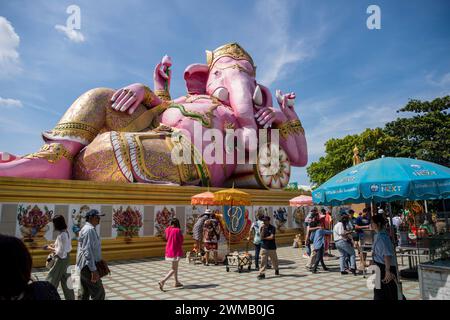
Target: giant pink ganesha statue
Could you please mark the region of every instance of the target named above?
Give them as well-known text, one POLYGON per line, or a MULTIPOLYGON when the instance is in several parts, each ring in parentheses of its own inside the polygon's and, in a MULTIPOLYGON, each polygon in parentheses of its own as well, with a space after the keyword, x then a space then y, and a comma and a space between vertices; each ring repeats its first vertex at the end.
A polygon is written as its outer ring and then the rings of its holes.
MULTIPOLYGON (((156 183, 163 184, 224 186, 234 180, 238 186, 266 188, 282 188, 289 182, 290 166, 304 166, 307 162, 307 146, 303 128, 294 109, 295 93, 283 94, 277 91, 277 100, 281 109, 275 109, 272 105, 272 96, 269 90, 255 80, 256 68, 250 55, 235 42, 220 47, 212 52, 207 51, 207 64, 193 64, 187 67, 184 73, 188 94, 171 101, 169 92, 171 59, 166 55, 154 70, 154 92, 142 84, 132 84, 116 91, 108 88, 95 88, 81 95, 70 107, 52 131, 43 132, 44 146, 37 152, 20 158, 6 153, 0 154, 0 176, 58 179, 74 179, 102 181, 156 183), (187 132, 194 138, 194 127, 200 125, 203 130, 212 128, 224 133, 228 129, 240 129, 237 138, 247 139, 251 133, 263 128, 279 129, 281 165, 276 173, 265 173, 263 164, 246 165, 224 161, 227 150, 223 147, 224 160, 211 163, 196 160, 189 163, 173 163, 171 156, 172 150, 180 144, 192 150, 191 159, 202 155, 214 140, 194 146, 193 138, 173 139, 174 132, 187 132)), ((247 153, 255 147, 247 144, 247 153)))

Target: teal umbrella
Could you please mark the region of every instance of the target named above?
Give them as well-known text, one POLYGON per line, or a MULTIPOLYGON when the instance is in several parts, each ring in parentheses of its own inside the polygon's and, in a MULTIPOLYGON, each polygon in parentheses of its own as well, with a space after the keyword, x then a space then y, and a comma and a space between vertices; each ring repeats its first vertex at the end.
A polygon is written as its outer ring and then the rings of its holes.
POLYGON ((343 171, 333 177, 313 191, 312 195, 314 204, 329 205, 339 205, 345 203, 359 203, 371 201, 382 202, 388 202, 398 200, 425 200, 450 198, 450 168, 427 161, 405 158, 383 157, 378 159, 361 163, 343 171))

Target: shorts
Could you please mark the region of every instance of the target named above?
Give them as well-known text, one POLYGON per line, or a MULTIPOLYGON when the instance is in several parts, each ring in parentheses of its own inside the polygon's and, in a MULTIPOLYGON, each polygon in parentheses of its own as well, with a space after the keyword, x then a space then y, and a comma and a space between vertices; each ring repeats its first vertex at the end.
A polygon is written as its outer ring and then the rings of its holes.
POLYGON ((180 261, 182 257, 176 256, 178 257, 165 257, 165 260, 168 261, 180 261))
POLYGON ((217 251, 218 249, 218 244, 216 243, 204 243, 205 251, 217 251))

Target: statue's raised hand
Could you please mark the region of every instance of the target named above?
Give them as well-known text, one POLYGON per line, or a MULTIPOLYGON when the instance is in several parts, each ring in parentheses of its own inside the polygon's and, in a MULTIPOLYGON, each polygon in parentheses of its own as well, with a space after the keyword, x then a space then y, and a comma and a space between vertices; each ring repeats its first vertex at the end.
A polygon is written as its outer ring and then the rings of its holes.
POLYGON ((291 93, 283 94, 280 90, 276 90, 276 97, 279 104, 280 108, 288 120, 297 120, 298 118, 294 108, 296 95, 292 91, 291 93))
POLYGON ((169 92, 170 90, 171 72, 170 68, 172 65, 172 61, 170 57, 166 55, 162 58, 162 59, 160 63, 157 64, 154 70, 154 87, 155 91, 160 90, 166 91, 169 92))
POLYGON ((139 83, 135 83, 120 89, 115 92, 111 99, 112 104, 111 107, 117 111, 124 112, 128 111, 129 114, 132 114, 136 109, 143 101, 145 96, 145 86, 139 83))

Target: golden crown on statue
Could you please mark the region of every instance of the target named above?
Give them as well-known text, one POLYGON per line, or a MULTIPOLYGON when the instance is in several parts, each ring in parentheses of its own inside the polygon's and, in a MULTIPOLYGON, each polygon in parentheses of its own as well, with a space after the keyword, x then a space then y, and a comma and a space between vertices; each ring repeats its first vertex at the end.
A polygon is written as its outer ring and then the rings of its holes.
POLYGON ((207 65, 211 68, 214 63, 220 58, 226 56, 232 57, 237 60, 246 60, 250 62, 256 71, 256 66, 254 65, 252 57, 237 43, 230 43, 219 47, 213 51, 206 50, 207 60, 207 65))

